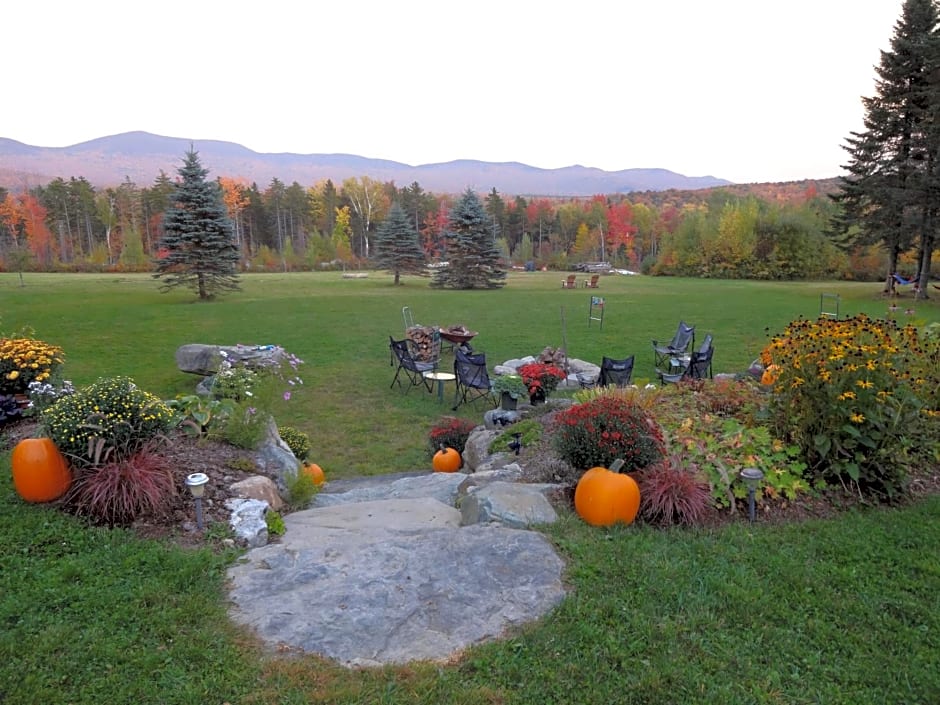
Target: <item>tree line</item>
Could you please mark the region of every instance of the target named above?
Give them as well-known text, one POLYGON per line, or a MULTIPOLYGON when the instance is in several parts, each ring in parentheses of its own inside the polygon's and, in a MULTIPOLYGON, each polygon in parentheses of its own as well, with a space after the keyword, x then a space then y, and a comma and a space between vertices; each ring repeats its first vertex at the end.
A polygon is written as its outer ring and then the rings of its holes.
MULTIPOLYGON (((659 274, 745 278, 784 279, 825 277, 880 278, 884 270, 866 244, 839 249, 840 241, 826 230, 838 207, 811 183, 799 188, 782 186, 764 197, 722 189, 595 196, 591 198, 542 198, 506 197, 494 188, 480 198, 497 248, 505 264, 565 270, 580 262, 606 261, 617 267, 659 274)), ((446 235, 451 213, 460 196, 427 192, 416 182, 402 188, 365 177, 347 179, 338 186, 328 179, 305 188, 296 182, 287 185, 276 178, 264 189, 240 179, 223 176, 216 178, 233 231, 242 271, 292 271, 339 267, 369 267, 375 262, 375 236, 396 204, 417 233, 427 262, 448 259, 446 235)), ((172 206, 177 181, 161 171, 150 186, 142 188, 128 180, 116 187, 97 189, 82 177, 61 178, 17 194, 0 188, 0 261, 6 270, 85 271, 151 271, 161 255, 165 215, 172 206)))

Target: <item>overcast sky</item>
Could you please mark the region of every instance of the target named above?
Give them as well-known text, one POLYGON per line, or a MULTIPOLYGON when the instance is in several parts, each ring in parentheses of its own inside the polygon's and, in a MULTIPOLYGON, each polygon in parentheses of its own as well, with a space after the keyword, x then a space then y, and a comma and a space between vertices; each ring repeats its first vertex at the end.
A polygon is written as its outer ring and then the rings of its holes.
POLYGON ((843 172, 845 138, 862 127, 862 97, 875 94, 875 69, 900 17, 903 0, 622 0, 328 1, 161 0, 157 3, 47 0, 3 3, 0 63, 4 70, 4 106, 0 113, 0 136, 37 146, 60 147, 137 129, 174 138, 231 140, 258 152, 347 153, 416 165, 462 159, 520 162, 549 169, 577 164, 609 170, 660 167, 690 176, 711 175, 742 183, 834 177, 843 172))

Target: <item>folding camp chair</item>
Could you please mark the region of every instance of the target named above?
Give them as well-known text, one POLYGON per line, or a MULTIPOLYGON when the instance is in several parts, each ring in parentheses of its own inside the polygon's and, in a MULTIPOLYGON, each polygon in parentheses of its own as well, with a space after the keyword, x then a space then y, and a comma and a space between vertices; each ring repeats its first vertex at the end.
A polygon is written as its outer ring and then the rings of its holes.
POLYGON ((431 381, 425 378, 424 374, 435 369, 437 363, 429 362, 420 362, 415 360, 410 353, 408 340, 394 340, 390 335, 390 365, 398 364, 390 387, 394 387, 396 383, 406 393, 414 386, 423 385, 430 393, 432 390, 431 381))
POLYGON ((654 352, 654 367, 658 372, 670 366, 670 360, 679 357, 685 356, 690 346, 694 345, 694 335, 695 327, 680 321, 676 332, 671 341, 662 345, 656 340, 651 340, 654 352))
POLYGON ((686 358, 672 358, 669 372, 660 372, 660 377, 663 384, 674 383, 684 380, 712 378, 712 361, 714 348, 712 342, 712 335, 708 334, 698 349, 686 358))
POLYGON ((490 392, 492 386, 487 370, 485 353, 465 353, 459 347, 455 351, 454 371, 456 382, 455 403, 453 410, 457 409, 461 404, 472 402, 485 397, 489 402, 493 403, 493 398, 490 392))
POLYGON ((610 386, 625 387, 631 383, 635 357, 632 355, 625 359, 617 360, 606 357, 602 357, 601 369, 598 381, 598 386, 610 386))

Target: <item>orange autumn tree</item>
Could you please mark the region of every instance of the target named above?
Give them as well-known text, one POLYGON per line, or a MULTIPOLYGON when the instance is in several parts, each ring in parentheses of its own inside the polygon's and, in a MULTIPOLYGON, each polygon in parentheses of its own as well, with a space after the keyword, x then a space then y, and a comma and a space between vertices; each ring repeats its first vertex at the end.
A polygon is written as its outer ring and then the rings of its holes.
POLYGON ((56 253, 51 233, 46 224, 47 209, 42 205, 37 198, 28 193, 22 193, 17 198, 21 211, 23 233, 25 234, 27 246, 41 268, 45 270, 51 269, 55 261, 56 253))
POLYGON ((632 205, 625 200, 617 204, 610 205, 607 213, 608 229, 607 236, 608 250, 612 259, 618 256, 625 258, 630 265, 637 265, 637 257, 634 245, 634 238, 638 228, 634 223, 632 205))
MULTIPOLYGON (((222 198, 229 218, 232 222, 236 245, 241 253, 244 248, 242 233, 244 229, 242 214, 249 204, 247 180, 241 177, 234 178, 230 177, 219 177, 218 181, 222 191, 222 198)), ((251 254, 242 252, 244 255, 251 254)))

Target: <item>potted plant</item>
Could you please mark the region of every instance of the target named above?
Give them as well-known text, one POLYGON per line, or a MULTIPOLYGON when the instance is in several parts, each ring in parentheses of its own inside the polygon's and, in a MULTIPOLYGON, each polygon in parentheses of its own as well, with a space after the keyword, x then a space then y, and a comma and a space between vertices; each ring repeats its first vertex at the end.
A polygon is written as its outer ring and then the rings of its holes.
POLYGON ((535 404, 544 402, 547 397, 567 375, 562 369, 555 365, 548 363, 537 362, 524 365, 519 368, 519 373, 528 390, 531 402, 535 404))
POLYGON ((514 374, 498 375, 492 381, 492 385, 491 390, 494 396, 500 400, 500 407, 505 410, 516 410, 517 400, 528 393, 528 388, 521 376, 514 374))

